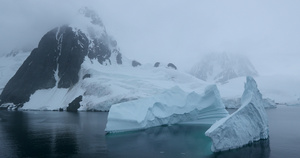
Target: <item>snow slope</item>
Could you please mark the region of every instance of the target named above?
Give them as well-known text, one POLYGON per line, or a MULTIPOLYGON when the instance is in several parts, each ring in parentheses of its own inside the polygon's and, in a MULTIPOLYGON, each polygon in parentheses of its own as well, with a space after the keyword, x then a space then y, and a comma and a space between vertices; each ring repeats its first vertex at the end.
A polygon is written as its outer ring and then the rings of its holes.
MULTIPOLYGON (((296 76, 275 75, 273 76, 260 76, 254 77, 259 86, 260 91, 265 99, 265 103, 270 102, 269 106, 274 106, 274 102, 278 104, 296 105, 300 105, 300 87, 299 80, 300 82, 300 77, 296 76)), ((240 97, 241 96, 244 82, 244 77, 240 77, 233 79, 229 80, 227 84, 219 84, 217 85, 224 103, 227 108, 237 108, 241 106, 240 97)))
POLYGON ((245 85, 245 89, 241 101, 242 105, 237 111, 230 115, 218 121, 214 124, 207 130, 205 134, 211 138, 213 142, 212 147, 212 151, 217 152, 241 147, 245 145, 254 141, 257 141, 261 139, 267 139, 269 135, 268 122, 267 116, 263 104, 262 96, 257 87, 255 80, 251 77, 247 77, 247 81, 245 85))
POLYGON ((19 52, 19 50, 17 51, 13 51, 10 53, 4 56, 1 56, 0 59, 0 95, 2 91, 6 84, 16 72, 28 56, 29 56, 30 52, 25 51, 24 53, 21 49, 19 52))
POLYGON ((213 85, 214 86, 208 86, 205 91, 204 94, 200 95, 194 92, 188 93, 184 91, 178 87, 174 87, 152 97, 144 98, 114 105, 111 108, 108 117, 108 119, 105 131, 110 132, 118 132, 143 129, 155 126, 166 125, 174 124, 182 122, 188 122, 197 120, 197 123, 207 123, 211 124, 220 119, 227 116, 228 114, 222 102, 218 92, 217 87, 213 85))
POLYGON ((81 67, 79 74, 79 82, 69 89, 59 88, 56 87, 51 89, 38 90, 30 97, 30 101, 24 104, 23 109, 40 110, 56 110, 60 108, 64 108, 74 99, 80 95, 84 97, 80 104, 82 105, 79 110, 97 110, 106 111, 110 109, 111 105, 118 103, 150 96, 160 93, 172 87, 177 86, 184 90, 189 92, 193 91, 202 92, 208 84, 188 74, 169 68, 160 67, 155 69, 152 65, 145 65, 138 67, 133 67, 127 64, 119 65, 109 65, 105 66, 100 64, 96 59, 92 60, 86 57, 81 67), (88 73, 89 77, 88 78, 84 78, 88 73))

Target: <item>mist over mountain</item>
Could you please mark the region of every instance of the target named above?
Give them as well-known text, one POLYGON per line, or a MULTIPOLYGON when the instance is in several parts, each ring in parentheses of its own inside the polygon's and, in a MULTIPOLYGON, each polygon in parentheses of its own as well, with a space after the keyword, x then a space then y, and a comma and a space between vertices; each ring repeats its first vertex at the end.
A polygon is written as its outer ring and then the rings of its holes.
MULTIPOLYGON (((79 80, 79 72, 82 64, 87 56, 89 60, 97 61, 103 65, 122 64, 122 56, 117 46, 117 42, 108 35, 102 22, 98 15, 93 11, 87 8, 83 8, 79 10, 78 19, 75 23, 57 27, 51 30, 44 35, 40 41, 38 47, 34 49, 15 74, 8 82, 4 88, 0 97, 2 102, 11 102, 15 104, 22 104, 29 101, 30 96, 37 90, 42 89, 47 89, 55 87, 60 88, 69 88, 76 84, 79 80)), ((17 55, 18 51, 13 51, 7 56, 13 56, 17 55)))
POLYGON ((193 66, 190 72, 191 74, 200 79, 206 81, 211 82, 224 83, 231 79, 244 76, 256 76, 259 74, 258 73, 250 61, 246 56, 238 54, 224 53, 211 53, 203 56, 203 57, 200 61, 200 62, 193 66))
POLYGON ((299 157, 300 131, 299 125, 300 115, 300 46, 300 20, 294 20, 300 17, 300 2, 276 0, 272 1, 239 1, 235 0, 223 1, 212 0, 208 1, 156 0, 141 1, 135 0, 87 0, 83 1, 69 0, 1 0, 0 11, 0 137, 0 158, 11 157, 105 157, 113 158, 126 157, 198 157, 284 157, 299 157))
POLYGON ((79 10, 78 14, 71 23, 56 27, 47 32, 41 39, 37 47, 30 52, 21 53, 29 50, 17 49, 12 51, 7 55, 0 58, 1 63, 0 67, 7 75, 0 75, 1 79, 0 92, 0 102, 5 109, 9 106, 15 108, 46 110, 54 110, 63 109, 76 112, 79 107, 82 110, 95 110, 104 111, 109 110, 110 106, 114 104, 131 100, 154 94, 175 85, 177 78, 181 81, 183 77, 186 83, 199 82, 199 80, 188 74, 176 72, 177 68, 174 63, 163 64, 156 68, 150 64, 143 65, 139 61, 128 59, 120 53, 117 41, 112 38, 107 32, 105 27, 101 19, 96 12, 85 7, 79 10), (20 60, 16 63, 15 58, 20 60), (159 80, 162 82, 155 82, 159 80), (165 85, 162 83, 169 83, 165 85))

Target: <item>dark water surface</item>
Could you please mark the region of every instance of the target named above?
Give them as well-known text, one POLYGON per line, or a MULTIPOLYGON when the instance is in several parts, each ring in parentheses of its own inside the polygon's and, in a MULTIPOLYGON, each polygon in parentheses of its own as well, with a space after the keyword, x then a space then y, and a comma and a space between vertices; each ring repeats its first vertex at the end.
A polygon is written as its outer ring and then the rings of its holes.
POLYGON ((252 158, 250 157, 261 158, 269 157, 280 158, 285 157, 287 158, 300 157, 300 107, 291 107, 281 106, 276 109, 271 109, 267 110, 270 128, 270 139, 256 142, 239 149, 225 152, 215 153, 210 152, 211 140, 203 134, 210 127, 207 125, 177 125, 151 128, 146 130, 140 131, 105 135, 104 129, 106 123, 107 113, 95 112, 84 112, 72 113, 64 112, 30 111, 18 112, 0 111, 0 158, 13 157, 80 157, 123 158, 145 158, 162 157, 179 158, 183 157, 190 158, 197 157, 214 158, 237 157, 252 158))

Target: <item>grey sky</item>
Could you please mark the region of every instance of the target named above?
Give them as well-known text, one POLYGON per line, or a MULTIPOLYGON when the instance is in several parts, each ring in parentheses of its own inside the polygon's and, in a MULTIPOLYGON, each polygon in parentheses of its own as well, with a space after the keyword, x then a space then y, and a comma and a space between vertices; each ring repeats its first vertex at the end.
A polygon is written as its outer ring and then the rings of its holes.
POLYGON ((245 1, 237 0, 228 0, 224 1, 218 0, 185 0, 108 0, 87 0, 83 1, 75 0, 2 0, 0 8, 1 12, 0 16, 1 26, 0 49, 2 54, 10 51, 12 47, 26 43, 37 45, 38 40, 50 29, 69 20, 76 11, 82 6, 87 6, 97 11, 102 18, 108 32, 111 35, 117 40, 123 54, 131 59, 135 59, 144 63, 148 62, 153 63, 157 61, 170 62, 174 62, 181 70, 186 70, 198 61, 200 61, 201 54, 212 52, 226 52, 246 54, 250 59, 260 74, 283 73, 299 75, 300 70, 300 31, 300 1, 292 0, 249 0, 245 1))

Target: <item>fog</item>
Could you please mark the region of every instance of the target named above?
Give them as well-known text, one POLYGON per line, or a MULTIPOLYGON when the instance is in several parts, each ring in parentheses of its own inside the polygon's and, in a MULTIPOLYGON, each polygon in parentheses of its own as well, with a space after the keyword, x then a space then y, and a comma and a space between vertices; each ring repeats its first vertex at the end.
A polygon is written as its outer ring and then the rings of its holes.
POLYGON ((123 55, 131 59, 137 60, 143 63, 153 63, 157 61, 168 62, 173 62, 180 69, 186 71, 196 63, 200 61, 202 54, 214 52, 223 52, 244 54, 248 56, 258 71, 260 75, 279 74, 289 74, 298 75, 300 71, 300 31, 300 1, 268 0, 249 0, 245 1, 235 0, 220 1, 214 0, 205 1, 193 0, 186 1, 178 0, 125 0, 87 0, 83 1, 75 0, 1 0, 0 13, 1 26, 0 31, 0 53, 5 54, 9 52, 13 49, 25 46, 36 47, 40 39, 46 32, 55 27, 66 23, 73 18, 79 8, 86 6, 98 12, 104 23, 108 33, 116 39, 123 55))

